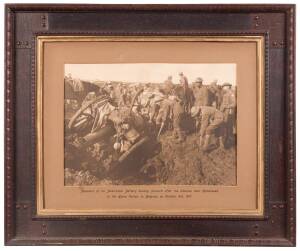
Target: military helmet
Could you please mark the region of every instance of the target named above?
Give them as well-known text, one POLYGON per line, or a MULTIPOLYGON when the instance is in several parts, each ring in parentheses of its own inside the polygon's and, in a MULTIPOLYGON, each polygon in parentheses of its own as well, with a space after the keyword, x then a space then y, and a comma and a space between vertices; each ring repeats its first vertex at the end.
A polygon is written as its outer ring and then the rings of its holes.
POLYGON ((231 87, 233 85, 227 82, 223 84, 222 87, 226 87, 227 86, 231 87))
POLYGON ((200 77, 196 78, 197 79, 193 82, 196 83, 202 83, 203 81, 204 80, 200 77))
POLYGON ((214 79, 211 83, 211 84, 216 85, 218 81, 218 79, 214 79))

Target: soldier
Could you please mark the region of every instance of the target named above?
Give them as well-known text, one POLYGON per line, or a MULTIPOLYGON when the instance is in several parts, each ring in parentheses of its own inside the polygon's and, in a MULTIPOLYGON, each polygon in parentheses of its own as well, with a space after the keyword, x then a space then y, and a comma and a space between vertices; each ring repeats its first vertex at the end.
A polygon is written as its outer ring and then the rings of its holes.
POLYGON ((222 91, 217 84, 218 80, 216 79, 211 82, 209 90, 210 90, 210 100, 209 105, 214 107, 218 109, 219 109, 221 103, 222 97, 222 91))
POLYGON ((107 87, 108 93, 111 101, 110 102, 115 106, 119 105, 118 104, 118 99, 115 88, 114 87, 112 84, 108 84, 107 87))
POLYGON ((232 89, 232 85, 229 83, 224 83, 222 87, 223 89, 223 93, 222 102, 220 108, 221 111, 225 113, 225 112, 228 113, 228 114, 233 113, 233 109, 235 109, 236 105, 236 100, 235 93, 232 89))
POLYGON ((236 132, 235 126, 236 114, 236 97, 235 93, 232 89, 232 85, 229 83, 224 83, 223 86, 223 92, 222 103, 220 107, 220 111, 224 113, 224 120, 225 124, 224 133, 225 141, 228 141, 236 132))
POLYGON ((65 76, 65 81, 72 81, 72 74, 70 73, 69 72, 67 76, 65 76))
POLYGON ((165 100, 161 101, 160 106, 157 117, 156 118, 156 125, 161 125, 162 123, 166 123, 170 115, 171 105, 171 103, 169 99, 163 99, 165 100))
POLYGON ((185 139, 185 134, 182 128, 182 120, 185 113, 184 106, 182 101, 176 97, 174 99, 174 103, 172 107, 173 123, 173 134, 174 138, 178 139, 178 143, 180 143, 184 141, 185 139))
POLYGON ((184 72, 180 72, 179 74, 180 80, 180 84, 184 87, 182 88, 187 89, 188 87, 188 81, 187 77, 182 73, 184 72))
POLYGON ((119 92, 118 94, 119 98, 118 105, 119 107, 128 105, 127 98, 127 90, 125 88, 121 87, 119 87, 119 92))
POLYGON ((209 90, 205 87, 203 85, 203 79, 201 78, 197 78, 194 83, 195 85, 195 87, 193 91, 195 99, 194 107, 195 106, 210 106, 210 102, 209 98, 210 98, 209 90))
POLYGON ((159 138, 160 134, 162 133, 163 129, 168 128, 170 124, 172 104, 173 104, 171 100, 169 99, 163 99, 165 100, 161 101, 160 106, 157 117, 156 118, 156 125, 157 125, 159 129, 157 137, 159 138))
POLYGON ((163 93, 167 95, 172 95, 173 93, 174 84, 173 84, 172 80, 172 76, 168 76, 167 80, 164 83, 163 93))
POLYGON ((222 136, 220 136, 220 131, 222 128, 224 122, 224 118, 223 113, 216 109, 217 108, 206 106, 193 106, 191 110, 191 116, 199 120, 199 124, 201 125, 200 132, 200 139, 199 144, 200 148, 204 151, 212 150, 213 146, 211 143, 212 137, 215 136, 218 138, 219 142, 219 146, 224 149, 224 144, 222 136))
POLYGON ((183 105, 185 112, 189 113, 190 111, 190 109, 193 104, 194 100, 194 96, 190 88, 189 89, 188 81, 187 77, 182 73, 184 72, 180 72, 179 74, 180 78, 180 85, 182 86, 183 90, 183 105))

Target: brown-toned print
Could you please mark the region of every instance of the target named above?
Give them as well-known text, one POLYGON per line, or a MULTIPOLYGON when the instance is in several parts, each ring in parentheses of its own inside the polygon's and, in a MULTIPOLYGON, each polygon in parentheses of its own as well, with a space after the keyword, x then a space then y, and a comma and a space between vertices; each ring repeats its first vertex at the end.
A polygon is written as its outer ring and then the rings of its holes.
POLYGON ((258 167, 258 99, 258 72, 257 43, 253 41, 229 41, 223 42, 221 37, 216 42, 206 41, 170 41, 112 41, 78 41, 76 37, 62 41, 57 37, 49 42, 45 41, 40 55, 43 66, 41 73, 43 96, 42 158, 42 163, 38 167, 38 214, 45 215, 224 215, 261 215, 262 174, 258 167), (224 101, 225 93, 229 101, 236 99, 236 106, 228 107, 224 101), (199 94, 201 89, 210 100, 203 106, 203 100, 199 94), (215 115, 204 120, 205 109, 215 115), (160 103, 153 105, 150 101, 159 97, 160 103), (201 130, 203 123, 207 123, 205 129, 201 130), (144 100, 146 92, 151 96, 144 100), (153 109, 152 113, 146 108, 153 109))
POLYGON ((190 64, 144 63, 124 64, 66 64, 64 80, 65 128, 65 153, 64 157, 65 185, 69 186, 112 185, 236 185, 236 64, 190 64))

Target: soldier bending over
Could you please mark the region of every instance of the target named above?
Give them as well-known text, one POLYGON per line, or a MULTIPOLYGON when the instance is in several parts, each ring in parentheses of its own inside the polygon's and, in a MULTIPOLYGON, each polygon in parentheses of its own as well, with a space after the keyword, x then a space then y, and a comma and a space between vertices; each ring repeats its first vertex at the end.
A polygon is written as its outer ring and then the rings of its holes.
POLYGON ((205 106, 194 106, 191 110, 191 116, 199 120, 200 128, 200 140, 199 144, 200 148, 204 151, 208 151, 213 149, 211 148, 215 145, 211 144, 212 139, 212 135, 219 139, 219 146, 224 149, 224 144, 222 135, 220 135, 220 129, 222 129, 224 122, 224 116, 222 112, 221 112, 217 109, 213 107, 205 106))

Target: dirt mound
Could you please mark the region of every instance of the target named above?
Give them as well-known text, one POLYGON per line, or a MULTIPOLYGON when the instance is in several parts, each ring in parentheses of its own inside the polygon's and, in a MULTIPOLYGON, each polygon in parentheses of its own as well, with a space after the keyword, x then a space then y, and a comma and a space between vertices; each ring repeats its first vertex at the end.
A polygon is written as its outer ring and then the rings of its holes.
POLYGON ((65 156, 65 185, 99 185, 103 184, 124 185, 143 185, 147 184, 186 185, 236 185, 236 152, 234 147, 223 149, 217 148, 207 153, 200 152, 198 145, 198 136, 195 134, 188 135, 185 141, 180 143, 172 136, 172 132, 168 131, 161 135, 156 150, 144 148, 138 153, 136 157, 127 163, 126 166, 119 167, 119 175, 112 175, 111 168, 111 164, 114 158, 113 153, 113 149, 108 150, 99 144, 90 147, 83 152, 73 151, 65 156), (71 162, 67 161, 69 155, 71 155, 71 162), (148 152, 153 154, 145 158, 148 152))
POLYGON ((190 185, 236 185, 236 153, 235 148, 225 149, 220 149, 218 148, 210 152, 206 153, 201 152, 197 144, 198 138, 196 135, 189 135, 184 142, 179 143, 172 137, 171 133, 166 133, 160 137, 161 147, 161 152, 146 163, 146 167, 149 163, 160 164, 152 167, 156 169, 156 183, 190 185))

